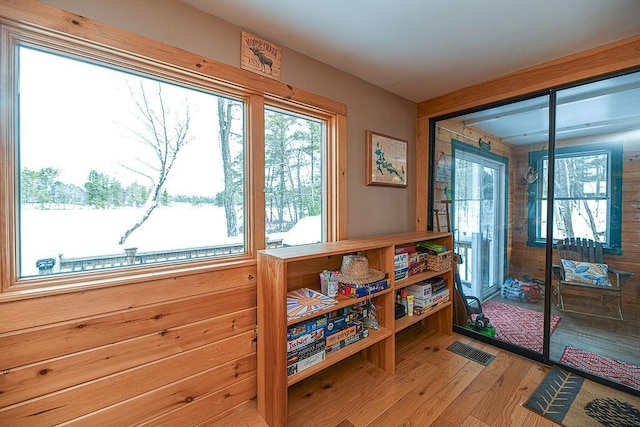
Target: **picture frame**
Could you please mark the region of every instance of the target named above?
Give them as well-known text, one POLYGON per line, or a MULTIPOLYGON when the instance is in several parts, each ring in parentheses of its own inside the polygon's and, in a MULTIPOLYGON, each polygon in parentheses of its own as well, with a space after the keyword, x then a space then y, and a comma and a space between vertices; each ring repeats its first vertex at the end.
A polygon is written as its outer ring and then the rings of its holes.
POLYGON ((381 186, 407 188, 407 150, 408 142, 404 140, 372 131, 366 130, 365 138, 366 144, 366 185, 371 186, 381 186))

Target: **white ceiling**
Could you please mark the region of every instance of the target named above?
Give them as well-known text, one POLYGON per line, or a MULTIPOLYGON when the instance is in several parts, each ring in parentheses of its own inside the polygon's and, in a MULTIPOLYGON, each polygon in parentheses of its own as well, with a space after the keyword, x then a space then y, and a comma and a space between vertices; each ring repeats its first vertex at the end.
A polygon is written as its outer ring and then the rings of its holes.
MULTIPOLYGON (((636 141, 640 136, 640 80, 640 71, 564 89, 557 92, 556 109, 555 137, 557 141, 574 138, 583 138, 588 136, 622 134, 626 132, 636 131, 636 141)), ((524 100, 455 117, 467 128, 475 129, 482 134, 491 135, 512 145, 522 145, 547 142, 549 135, 549 96, 545 95, 537 98, 524 100)))
MULTIPOLYGON (((349 0, 180 0, 186 3, 232 23, 256 35, 319 60, 412 101, 421 102, 457 89, 486 81, 518 70, 640 34, 640 0, 349 0)), ((283 59, 283 69, 286 65, 286 55, 283 59)))

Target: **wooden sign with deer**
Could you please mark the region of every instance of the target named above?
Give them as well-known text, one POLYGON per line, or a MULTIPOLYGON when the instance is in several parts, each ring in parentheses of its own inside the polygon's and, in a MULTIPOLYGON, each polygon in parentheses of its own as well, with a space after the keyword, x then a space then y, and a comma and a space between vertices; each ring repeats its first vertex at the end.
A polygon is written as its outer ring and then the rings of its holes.
POLYGON ((242 34, 241 59, 241 68, 267 77, 279 81, 280 79, 282 51, 280 46, 275 45, 265 40, 243 31, 242 34))

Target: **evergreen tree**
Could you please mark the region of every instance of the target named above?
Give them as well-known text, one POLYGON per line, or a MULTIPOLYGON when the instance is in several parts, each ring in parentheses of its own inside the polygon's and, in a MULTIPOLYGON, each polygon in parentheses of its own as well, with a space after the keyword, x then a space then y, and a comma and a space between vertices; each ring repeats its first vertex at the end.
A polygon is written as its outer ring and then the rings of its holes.
POLYGON ((86 192, 86 202, 87 204, 96 208, 103 209, 107 207, 109 203, 109 177, 106 175, 91 169, 88 178, 84 185, 86 192))

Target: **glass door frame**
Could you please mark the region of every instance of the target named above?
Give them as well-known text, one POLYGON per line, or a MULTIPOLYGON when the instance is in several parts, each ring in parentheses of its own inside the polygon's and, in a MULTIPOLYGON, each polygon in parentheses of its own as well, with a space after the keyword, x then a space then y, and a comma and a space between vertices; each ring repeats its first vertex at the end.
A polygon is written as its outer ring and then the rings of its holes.
MULTIPOLYGON (((501 235, 496 244, 489 258, 497 260, 492 267, 494 277, 489 276, 495 283, 489 289, 498 286, 497 293, 507 271, 507 253, 505 249, 508 241, 508 230, 507 223, 509 202, 508 198, 509 190, 508 186, 509 162, 508 158, 463 143, 452 138, 452 186, 454 190, 454 203, 452 203, 452 230, 459 231, 456 222, 456 169, 457 153, 465 153, 462 157, 476 158, 483 162, 489 163, 490 167, 496 170, 500 181, 493 186, 494 194, 493 196, 496 214, 493 222, 495 228, 494 233, 501 235), (497 257, 492 256, 497 253, 497 257)), ((489 295, 487 291, 481 287, 480 292, 474 295, 483 301, 487 297, 494 294, 494 291, 489 295)), ((458 241, 460 236, 454 235, 454 241, 458 241)), ((466 259, 465 263, 471 263, 473 259, 466 259)))
MULTIPOLYGON (((428 212, 434 212, 435 174, 437 157, 435 147, 437 123, 442 121, 466 114, 542 96, 547 96, 549 100, 548 119, 549 130, 548 141, 549 162, 548 181, 548 194, 547 217, 552 219, 547 222, 547 236, 553 236, 553 214, 554 192, 553 188, 555 169, 557 98, 557 92, 565 89, 640 71, 640 66, 589 77, 522 95, 460 110, 429 118, 428 127, 429 142, 428 147, 428 162, 429 170, 427 186, 427 206, 428 212)), ((544 308, 544 322, 543 329, 544 339, 542 352, 536 352, 502 341, 497 340, 475 333, 454 324, 454 332, 462 334, 539 362, 549 365, 558 365, 568 371, 576 373, 590 379, 627 392, 632 392, 636 390, 622 384, 578 370, 559 361, 550 359, 550 338, 552 281, 555 280, 552 269, 554 248, 553 239, 546 239, 545 248, 545 285, 544 308)), ((432 215, 427 215, 427 229, 433 230, 433 220, 432 215)))

